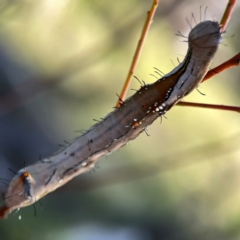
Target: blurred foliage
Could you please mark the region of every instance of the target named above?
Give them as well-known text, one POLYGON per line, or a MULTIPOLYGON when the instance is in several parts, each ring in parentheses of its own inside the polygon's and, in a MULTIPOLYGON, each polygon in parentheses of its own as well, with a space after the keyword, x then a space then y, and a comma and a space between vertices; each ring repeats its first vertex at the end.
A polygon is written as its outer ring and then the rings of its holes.
MULTIPOLYGON (((240 239, 240 191, 239 186, 240 174, 240 127, 238 114, 221 111, 176 107, 167 114, 161 125, 158 119, 149 130, 150 138, 144 134, 121 150, 101 160, 96 169, 84 176, 80 176, 42 200, 43 208, 36 202, 37 218, 31 207, 25 208, 0 223, 0 239, 41 239, 128 240, 177 239, 240 239)), ((76 130, 89 128, 93 123, 90 119, 103 117, 111 111, 117 100, 116 93, 119 93, 127 73, 147 12, 151 5, 151 1, 134 0, 130 1, 64 0, 1 0, 0 5, 0 95, 0 177, 10 180, 13 176, 8 167, 16 171, 25 165, 36 162, 39 156, 46 157, 58 150, 57 144, 77 136, 76 130)), ((228 1, 187 1, 161 1, 149 33, 136 73, 137 77, 149 83, 156 80, 148 74, 153 73, 153 67, 157 67, 166 73, 172 69, 178 58, 182 60, 188 45, 174 35, 179 30, 184 34, 189 33, 189 27, 185 20, 193 12, 198 22, 200 5, 208 6, 207 17, 219 20, 228 1)), ((239 68, 229 70, 200 86, 200 90, 207 95, 203 96, 196 91, 184 100, 233 105, 239 105, 239 68)), ((239 51, 239 4, 229 24, 228 31, 214 63, 216 65, 228 59, 239 51)), ((134 80, 132 84, 133 90, 139 88, 139 83, 134 80)), ((2 182, 1 188, 3 192, 6 187, 2 182)))

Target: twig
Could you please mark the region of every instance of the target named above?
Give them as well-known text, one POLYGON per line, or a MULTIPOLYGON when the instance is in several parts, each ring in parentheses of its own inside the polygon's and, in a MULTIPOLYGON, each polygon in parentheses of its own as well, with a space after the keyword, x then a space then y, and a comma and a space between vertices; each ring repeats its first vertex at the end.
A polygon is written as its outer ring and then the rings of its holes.
MULTIPOLYGON (((131 80, 139 60, 143 47, 145 41, 153 19, 154 15, 159 3, 159 0, 153 0, 153 3, 151 9, 148 13, 148 15, 139 40, 130 68, 124 85, 122 91, 120 95, 120 99, 121 99, 124 101, 128 90, 130 85, 131 80)), ((116 106, 120 108, 121 104, 119 100, 118 101, 116 106)))

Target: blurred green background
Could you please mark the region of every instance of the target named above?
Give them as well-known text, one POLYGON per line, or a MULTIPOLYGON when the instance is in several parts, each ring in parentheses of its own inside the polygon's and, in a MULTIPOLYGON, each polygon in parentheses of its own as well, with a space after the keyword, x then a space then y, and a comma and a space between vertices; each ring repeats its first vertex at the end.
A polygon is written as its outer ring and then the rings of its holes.
MULTIPOLYGON (((166 116, 162 123, 158 119, 149 129, 150 138, 144 134, 124 148, 108 157, 103 158, 92 172, 78 177, 59 189, 43 198, 40 204, 36 203, 37 217, 32 207, 24 208, 0 222, 0 240, 44 239, 73 240, 110 240, 207 239, 240 239, 240 148, 240 116, 236 113, 212 110, 181 107, 174 107, 166 116)), ((146 13, 150 8, 152 1, 62 0, 0 0, 0 177, 9 180, 14 176, 8 169, 18 170, 24 166, 36 162, 40 156, 45 157, 50 156, 59 149, 58 144, 64 144, 64 140, 71 140, 80 134, 73 131, 88 129, 95 123, 91 120, 103 117, 111 111, 117 100, 116 94, 120 91, 126 76, 146 17, 146 13)), ((179 30, 186 35, 190 30, 185 18, 191 18, 191 12, 199 22, 200 6, 207 7, 207 18, 220 20, 228 0, 213 1, 161 0, 152 25, 135 75, 149 84, 156 80, 150 75, 156 67, 167 73, 178 63, 177 58, 183 60, 188 44, 174 34, 179 30)), ((240 105, 240 95, 239 67, 222 73, 200 86, 200 90, 206 97, 195 91, 183 101, 191 101, 231 105, 240 105)), ((218 65, 239 52, 240 25, 239 21, 240 7, 238 2, 213 65, 218 65)), ((140 84, 134 79, 131 88, 138 89, 140 84)), ((2 180, 0 186, 2 193, 7 189, 2 180)))

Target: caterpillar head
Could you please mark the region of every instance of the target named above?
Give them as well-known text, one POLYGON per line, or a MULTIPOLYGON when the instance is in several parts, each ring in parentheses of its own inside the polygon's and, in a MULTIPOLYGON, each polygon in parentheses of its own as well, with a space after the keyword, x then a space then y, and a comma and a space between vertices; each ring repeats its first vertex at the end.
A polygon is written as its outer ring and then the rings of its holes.
POLYGON ((218 22, 209 20, 200 23, 195 26, 190 32, 188 37, 189 47, 192 48, 196 47, 201 48, 210 48, 215 47, 217 48, 222 39, 222 35, 221 26, 218 22))

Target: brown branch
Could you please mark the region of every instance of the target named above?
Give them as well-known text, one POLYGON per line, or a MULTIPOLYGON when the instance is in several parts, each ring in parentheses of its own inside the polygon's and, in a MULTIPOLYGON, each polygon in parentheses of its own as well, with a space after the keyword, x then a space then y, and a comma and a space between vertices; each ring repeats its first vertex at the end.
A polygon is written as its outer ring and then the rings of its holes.
POLYGON ((208 72, 204 78, 202 82, 203 82, 209 79, 215 75, 218 74, 223 71, 227 69, 235 66, 239 66, 240 62, 240 51, 239 53, 234 56, 234 57, 230 59, 218 66, 213 69, 208 71, 208 72))
POLYGON ((206 108, 219 110, 232 111, 239 113, 240 113, 240 106, 232 106, 224 105, 208 104, 201 103, 187 102, 182 102, 182 101, 177 104, 178 106, 182 106, 195 107, 202 108, 206 108))
POLYGON ((222 32, 224 32, 228 23, 230 19, 234 8, 236 3, 236 0, 229 0, 228 4, 226 8, 220 23, 222 26, 222 32))
POLYGON ((153 19, 154 15, 159 3, 159 0, 153 0, 153 3, 151 9, 148 13, 148 15, 139 40, 130 68, 124 85, 118 101, 116 106, 119 107, 121 106, 121 101, 125 101, 124 100, 126 97, 127 92, 129 88, 132 77, 138 63, 143 47, 145 41, 153 19))
MULTIPOLYGON (((209 71, 208 72, 204 78, 202 82, 203 82, 211 78, 215 75, 227 69, 235 66, 239 66, 240 62, 240 52, 237 54, 232 58, 213 69, 209 71)), ((215 109, 228 111, 232 111, 240 113, 240 107, 236 106, 217 105, 213 104, 194 103, 192 102, 180 102, 176 105, 181 106, 195 107, 206 108, 215 109)))

